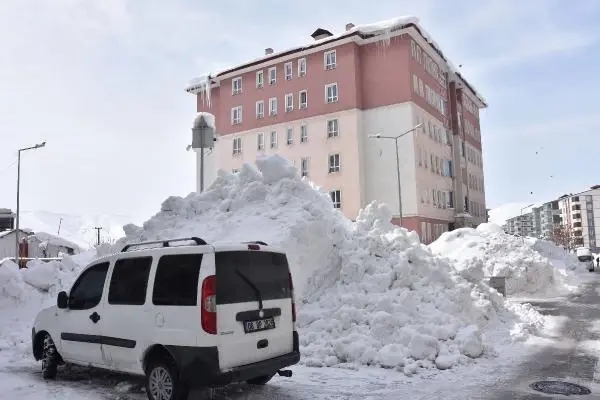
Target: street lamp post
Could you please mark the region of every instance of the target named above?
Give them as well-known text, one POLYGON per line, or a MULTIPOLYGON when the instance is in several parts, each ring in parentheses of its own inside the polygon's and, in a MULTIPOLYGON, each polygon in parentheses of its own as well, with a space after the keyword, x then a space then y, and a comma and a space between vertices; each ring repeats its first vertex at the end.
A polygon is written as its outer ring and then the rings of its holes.
POLYGON ((399 159, 398 140, 408 134, 414 131, 423 126, 423 123, 421 123, 408 130, 397 136, 384 136, 380 134, 373 135, 369 135, 369 138, 376 139, 390 139, 395 141, 396 157, 396 162, 397 182, 398 190, 399 212, 399 222, 401 227, 403 222, 402 201, 401 197, 402 193, 401 188, 400 165, 399 159))
POLYGON ((15 243, 16 247, 16 255, 15 260, 17 265, 20 267, 20 252, 19 239, 20 207, 20 168, 21 152, 29 150, 37 149, 45 146, 47 142, 43 142, 35 145, 34 146, 18 149, 18 158, 17 165, 18 163, 17 172, 17 180, 16 219, 15 243))

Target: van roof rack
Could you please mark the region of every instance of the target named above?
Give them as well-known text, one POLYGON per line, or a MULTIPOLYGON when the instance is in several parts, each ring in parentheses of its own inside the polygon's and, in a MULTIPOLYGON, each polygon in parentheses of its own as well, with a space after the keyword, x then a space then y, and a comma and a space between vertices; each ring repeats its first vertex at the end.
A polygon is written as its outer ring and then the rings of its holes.
POLYGON ((194 241, 196 245, 207 245, 207 242, 201 238, 195 237, 191 237, 187 238, 181 238, 164 240, 152 241, 128 244, 124 246, 121 252, 127 252, 133 247, 156 244, 162 244, 162 247, 170 247, 170 243, 176 242, 187 241, 194 241))
POLYGON ((268 246, 268 244, 262 241, 250 241, 246 242, 243 243, 247 244, 256 244, 266 246, 268 246))

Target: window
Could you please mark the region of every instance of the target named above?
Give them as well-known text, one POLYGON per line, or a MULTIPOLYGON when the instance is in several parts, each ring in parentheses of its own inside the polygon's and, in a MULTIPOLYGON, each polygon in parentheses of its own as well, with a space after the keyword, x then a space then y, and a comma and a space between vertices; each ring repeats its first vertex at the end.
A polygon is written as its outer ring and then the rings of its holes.
POLYGON ((242 122, 242 106, 238 106, 231 109, 231 121, 232 125, 239 124, 242 122))
POLYGON ((304 143, 308 141, 308 135, 307 126, 306 124, 302 124, 300 127, 300 142, 303 143, 304 143))
POLYGON ((277 146, 277 133, 276 131, 272 131, 270 135, 270 148, 276 148, 277 146))
POLYGON ((198 287, 199 273, 202 260, 202 254, 180 254, 176 255, 165 255, 160 258, 157 267, 154 284, 152 299, 153 305, 170 306, 196 306, 198 301, 198 287))
POLYGON ((418 77, 414 74, 412 75, 413 83, 413 91, 418 94, 419 92, 419 82, 418 77))
POLYGON ((293 143, 293 128, 289 127, 288 127, 286 131, 286 139, 287 145, 292 145, 293 143))
POLYGON ((464 211, 468 212, 469 210, 469 201, 467 196, 465 196, 464 201, 464 211))
POLYGON ((324 53, 324 61, 325 69, 328 70, 335 69, 336 67, 336 50, 331 50, 333 51, 328 51, 324 53))
POLYGON ((257 119, 262 119, 264 116, 264 101, 261 100, 256 102, 256 115, 257 119))
POLYGON ((277 98, 270 98, 269 101, 269 115, 272 116, 278 115, 277 114, 277 98))
POLYGON ((284 64, 285 80, 291 80, 292 78, 292 62, 289 62, 284 64))
POLYGON ((269 83, 270 85, 274 85, 276 82, 276 67, 272 67, 270 68, 269 69, 269 83))
POLYGON ((257 138, 257 150, 262 151, 260 150, 264 150, 265 146, 264 137, 264 133, 258 133, 257 138))
POLYGON ((233 170, 232 168, 232 174, 236 174, 239 173, 239 169, 234 168, 233 170))
POLYGON ((302 158, 301 161, 301 176, 304 177, 308 177, 308 158, 302 158))
POLYGON ((301 77, 305 76, 307 72, 307 68, 306 59, 304 58, 302 58, 298 60, 298 76, 301 77))
POLYGON ((426 227, 426 222, 421 222, 421 239, 424 243, 427 242, 426 227))
POLYGON ((264 74, 263 70, 261 70, 256 72, 256 87, 259 88, 263 88, 264 84, 264 74))
POLYGON ((452 172, 452 161, 450 160, 444 160, 444 176, 448 176, 451 177, 453 176, 452 172))
POLYGON ((329 173, 338 172, 340 171, 340 156, 339 154, 329 155, 329 173))
POLYGON ((432 198, 432 202, 435 207, 437 207, 436 191, 437 190, 433 189, 431 191, 432 198))
POLYGON ((307 108, 307 91, 305 90, 303 90, 299 92, 299 107, 300 109, 304 109, 307 108))
POLYGON ((333 207, 338 209, 341 208, 341 191, 339 190, 332 190, 334 191, 330 191, 330 194, 333 205, 333 207))
POLYGON ((425 97, 423 82, 420 78, 419 80, 419 94, 421 97, 425 97))
POLYGON ((241 154, 242 150, 242 144, 241 137, 238 137, 233 139, 233 153, 234 155, 239 154, 241 154))
POLYGON ((108 303, 115 305, 142 305, 145 303, 149 272, 152 262, 152 257, 148 257, 127 258, 116 260, 110 282, 108 297, 108 303))
POLYGON ((234 95, 242 93, 242 77, 232 78, 232 94, 234 95))
POLYGON ((329 103, 333 103, 338 101, 338 88, 337 83, 333 83, 325 86, 326 102, 329 103))
POLYGON ((327 120, 327 128, 328 136, 329 138, 334 137, 338 137, 339 135, 339 124, 338 119, 327 120))
POLYGON ((94 265, 85 270, 73 285, 68 298, 68 307, 73 310, 87 310, 95 307, 99 304, 102 297, 104 287, 107 273, 109 266, 109 262, 94 265))
POLYGON ((288 112, 294 111, 293 110, 293 94, 286 94, 285 97, 285 111, 288 112))

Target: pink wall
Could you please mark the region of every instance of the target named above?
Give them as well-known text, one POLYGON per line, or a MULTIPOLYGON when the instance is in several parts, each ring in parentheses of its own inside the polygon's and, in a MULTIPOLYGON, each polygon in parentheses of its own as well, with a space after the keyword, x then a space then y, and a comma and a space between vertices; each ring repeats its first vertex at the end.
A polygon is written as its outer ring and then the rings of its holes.
POLYGON ((367 109, 410 101, 411 91, 411 83, 409 71, 410 41, 409 37, 393 37, 389 44, 378 42, 360 46, 359 50, 360 58, 360 80, 362 98, 360 104, 360 109, 367 109))
MULTIPOLYGON (((443 88, 440 83, 427 72, 422 64, 420 64, 417 60, 412 58, 410 51, 410 38, 406 40, 407 44, 407 53, 410 67, 409 76, 411 86, 410 89, 410 97, 409 99, 439 120, 443 122, 446 117, 441 114, 438 109, 430 105, 425 98, 420 96, 412 90, 412 75, 414 74, 424 82, 422 83, 427 85, 441 94, 443 88)), ((449 102, 448 105, 447 112, 449 118, 449 102)))
POLYGON ((298 58, 292 60, 292 80, 285 80, 284 62, 278 62, 262 69, 264 73, 264 88, 256 88, 256 73, 257 69, 242 75, 242 94, 232 95, 231 86, 232 79, 223 80, 218 88, 213 89, 211 94, 213 98, 212 108, 198 101, 198 111, 207 111, 216 115, 217 131, 222 135, 239 132, 340 111, 355 108, 358 101, 355 64, 357 59, 358 47, 355 43, 347 43, 336 48, 336 68, 332 70, 324 70, 324 50, 318 51, 307 56, 307 75, 298 78, 298 58), (325 84, 338 82, 338 90, 339 100, 335 103, 326 103, 325 96, 325 84), (231 125, 231 108, 239 105, 243 106, 243 120, 241 124, 231 125), (270 97, 276 97, 278 101, 278 116, 268 116, 268 102, 270 97), (299 109, 298 97, 300 90, 307 90, 308 98, 308 107, 304 109, 299 109), (265 102, 265 117, 257 120, 255 110, 256 102, 261 100, 265 102), (293 93, 294 103, 294 111, 285 113, 285 94, 293 93), (268 82, 268 69, 275 65, 277 69, 277 82, 271 86, 268 82))

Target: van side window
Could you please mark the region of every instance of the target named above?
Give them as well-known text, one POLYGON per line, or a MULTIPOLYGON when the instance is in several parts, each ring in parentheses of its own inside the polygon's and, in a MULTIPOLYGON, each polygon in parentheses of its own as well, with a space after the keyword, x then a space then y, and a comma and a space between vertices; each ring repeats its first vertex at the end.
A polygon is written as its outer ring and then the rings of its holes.
POLYGON ((109 267, 109 262, 105 262, 90 267, 84 272, 82 274, 73 285, 68 300, 68 307, 73 310, 85 310, 93 308, 99 304, 101 300, 107 272, 109 267))
POLYGON ((152 301, 154 305, 171 306, 197 306, 199 276, 202 259, 202 254, 181 254, 179 255, 168 255, 162 256, 159 260, 155 277, 152 301))
POLYGON ((143 305, 145 302, 149 273, 152 262, 152 257, 149 256, 145 257, 120 259, 116 261, 111 277, 108 298, 108 303, 114 305, 143 305))

